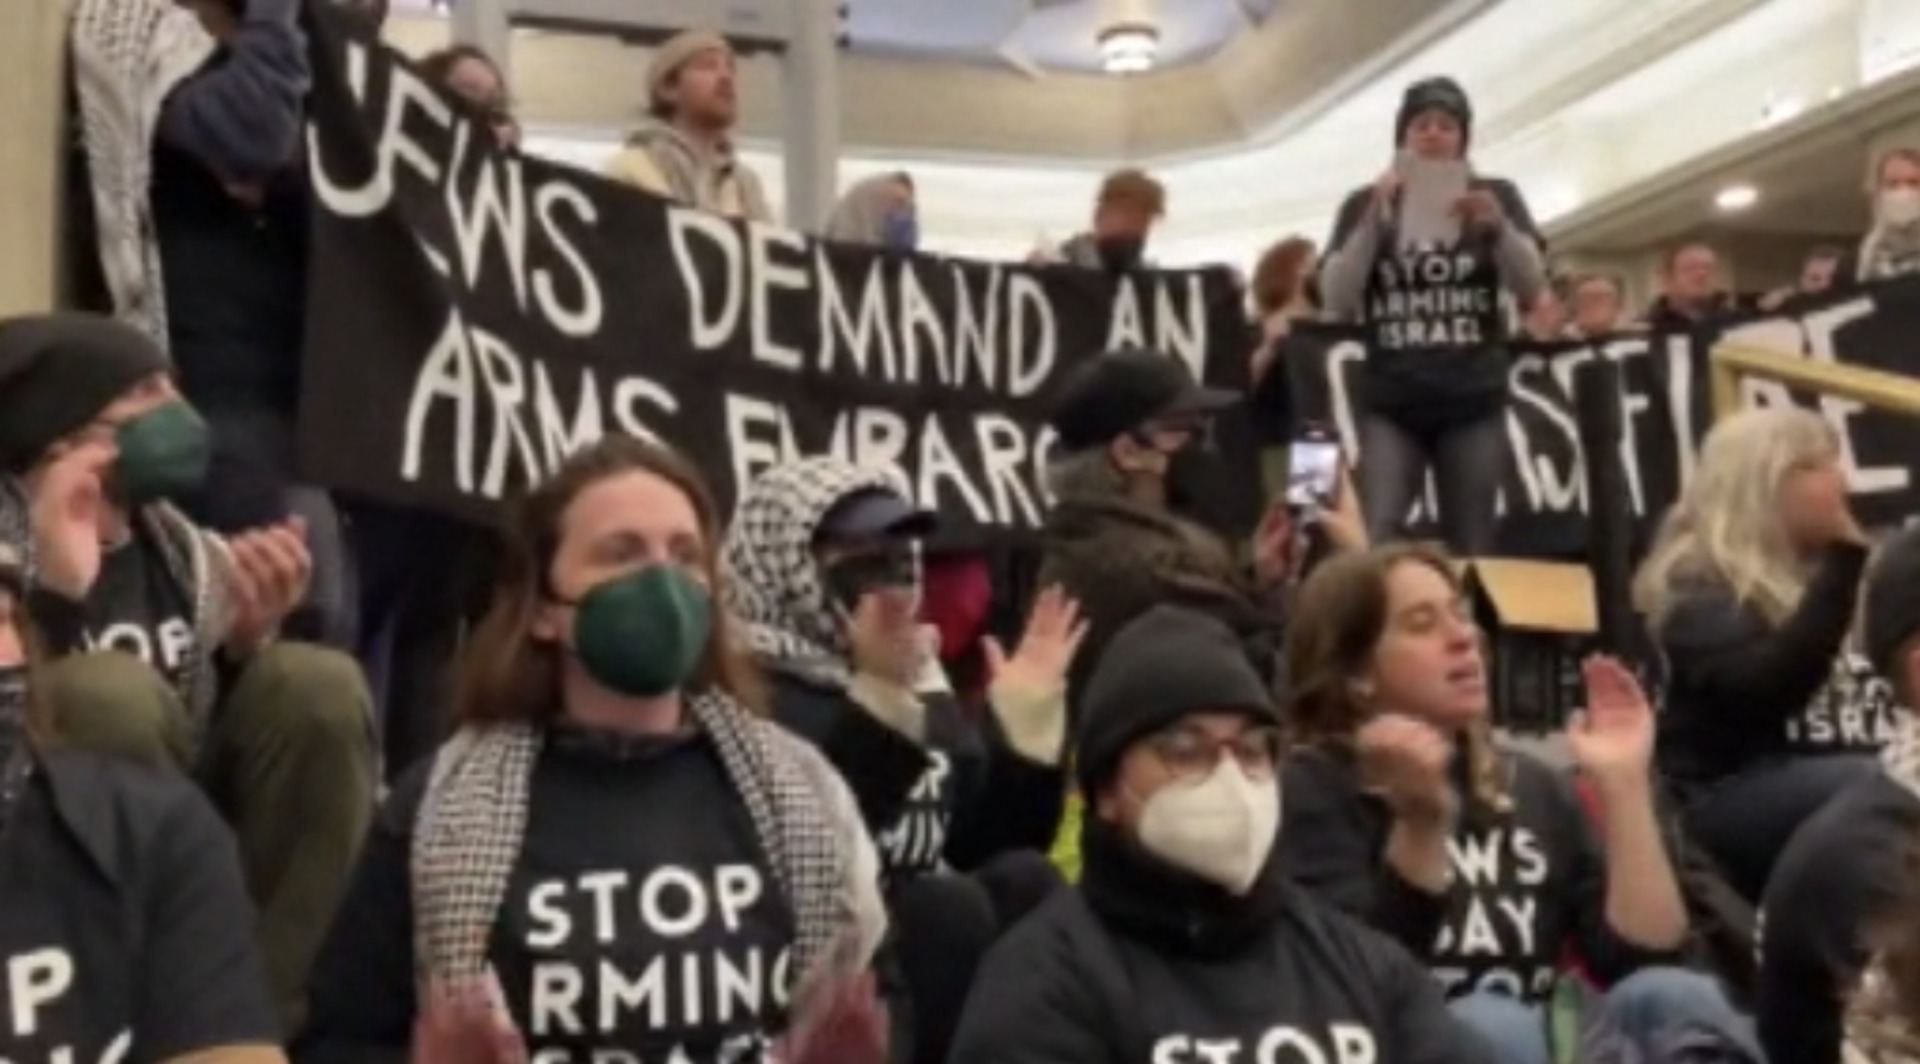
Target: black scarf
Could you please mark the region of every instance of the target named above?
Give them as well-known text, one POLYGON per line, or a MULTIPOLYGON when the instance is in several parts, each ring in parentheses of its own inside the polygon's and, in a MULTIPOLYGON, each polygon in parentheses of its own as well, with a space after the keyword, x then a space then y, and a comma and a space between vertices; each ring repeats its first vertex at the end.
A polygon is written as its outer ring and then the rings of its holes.
POLYGON ((1249 893, 1241 897, 1171 866, 1147 853, 1124 831, 1100 821, 1089 812, 1081 832, 1083 867, 1080 888, 1086 901, 1101 920, 1116 931, 1144 941, 1163 952, 1206 959, 1227 959, 1265 941, 1265 932, 1278 919, 1285 905, 1285 892, 1277 846, 1249 893))

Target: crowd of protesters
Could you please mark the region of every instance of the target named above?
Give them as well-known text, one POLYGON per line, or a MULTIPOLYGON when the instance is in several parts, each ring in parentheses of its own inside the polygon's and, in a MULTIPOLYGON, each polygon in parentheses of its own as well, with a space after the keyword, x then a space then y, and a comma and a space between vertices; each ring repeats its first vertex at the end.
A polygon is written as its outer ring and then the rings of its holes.
MULTIPOLYGON (((1146 349, 1087 354, 1050 401, 1049 513, 1029 545, 957 552, 891 473, 819 454, 768 468, 722 513, 700 468, 666 444, 612 435, 583 447, 489 529, 336 494, 302 478, 295 447, 307 263, 303 117, 310 74, 296 0, 75 0, 71 37, 73 309, 0 321, 0 948, 8 972, 0 1060, 457 1064, 1388 1064, 1723 1062, 1906 1064, 1920 1059, 1920 729, 1905 709, 1920 686, 1920 531, 1874 541, 1851 514, 1840 446, 1828 422, 1802 409, 1748 410, 1716 423, 1635 576, 1634 601, 1664 669, 1658 707, 1627 662, 1588 658, 1558 763, 1498 734, 1489 658, 1457 559, 1491 551, 1506 434, 1508 345, 1701 325, 1920 268, 1920 154, 1891 151, 1873 169, 1874 223, 1856 247, 1815 249, 1795 288, 1744 298, 1725 293, 1711 247, 1675 247, 1646 315, 1629 321, 1620 277, 1557 277, 1518 184, 1471 169, 1472 101, 1446 77, 1407 87, 1385 169, 1341 202, 1324 258, 1302 237, 1275 243, 1249 278, 1251 389, 1277 389, 1296 325, 1343 320, 1367 335, 1360 469, 1314 501, 1278 492, 1247 543, 1209 523, 1204 498, 1222 468, 1211 427, 1249 395, 1202 386, 1180 360, 1146 349), (1445 546, 1410 543, 1403 520, 1431 473, 1445 546)), ((656 48, 643 92, 647 120, 605 165, 606 178, 725 215, 774 222, 760 179, 734 156, 735 54, 719 35, 689 31, 656 48)), ((1167 192, 1148 172, 1123 169, 1100 186, 1087 230, 1031 257, 1039 269, 1144 270, 1167 192)), ((920 239, 912 174, 896 172, 850 187, 821 235, 907 252, 920 239)), ((464 45, 416 61, 502 152, 522 141, 502 69, 464 45)), ((384 4, 341 0, 374 29, 384 4)))

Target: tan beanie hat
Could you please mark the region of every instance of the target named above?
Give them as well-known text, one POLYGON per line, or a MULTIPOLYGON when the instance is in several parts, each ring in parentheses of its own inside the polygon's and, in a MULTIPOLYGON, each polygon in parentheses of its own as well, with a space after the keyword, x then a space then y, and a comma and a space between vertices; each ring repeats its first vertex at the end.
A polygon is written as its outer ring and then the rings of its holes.
POLYGON ((699 54, 710 51, 731 52, 731 47, 724 37, 712 30, 686 30, 668 39, 655 50, 648 71, 648 89, 650 102, 657 102, 665 85, 682 66, 699 54))

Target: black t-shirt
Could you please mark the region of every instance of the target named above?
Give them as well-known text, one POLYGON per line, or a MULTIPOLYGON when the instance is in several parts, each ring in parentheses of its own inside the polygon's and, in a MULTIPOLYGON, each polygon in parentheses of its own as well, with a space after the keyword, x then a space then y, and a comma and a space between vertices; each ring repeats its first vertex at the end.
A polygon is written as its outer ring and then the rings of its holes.
POLYGON ((106 552, 99 577, 87 598, 85 642, 89 650, 125 652, 145 662, 174 684, 196 651, 189 599, 169 573, 159 548, 144 531, 136 533, 129 541, 106 552))
POLYGON ((1658 755, 1663 772, 1683 790, 1701 788, 1756 765, 1789 757, 1851 752, 1878 747, 1896 717, 1890 693, 1845 646, 1867 553, 1863 547, 1845 544, 1829 547, 1791 614, 1774 624, 1737 599, 1724 581, 1706 575, 1688 576, 1680 581, 1675 603, 1655 632, 1667 671, 1665 704, 1659 719, 1658 755))
MULTIPOLYGON (((539 1064, 760 1064, 771 1036, 783 1027, 792 919, 742 803, 709 741, 700 736, 646 742, 558 731, 540 752, 531 784, 527 831, 490 943, 490 958, 529 1053, 539 1064)), ((413 905, 409 868, 414 820, 424 793, 426 764, 399 782, 383 808, 310 982, 310 1023, 293 1051, 301 1062, 403 1060, 416 1008, 413 905)))
POLYGON ((64 752, 51 754, 29 785, 0 844, 0 956, 4 958, 4 1019, 0 1019, 0 1061, 49 1064, 168 1060, 223 1046, 275 1046, 282 1040, 252 939, 251 913, 232 835, 201 793, 184 779, 117 762, 64 752))
MULTIPOLYGON (((1537 1001, 1548 993, 1573 950, 1597 978, 1608 983, 1647 963, 1670 959, 1670 955, 1638 949, 1615 935, 1605 920, 1606 861, 1587 815, 1568 777, 1528 755, 1511 752, 1502 755, 1511 812, 1472 811, 1465 815, 1450 845, 1454 876, 1432 945, 1421 953, 1449 996, 1484 990, 1537 1001)), ((1364 845, 1343 844, 1332 848, 1345 856, 1343 869, 1326 860, 1309 864, 1313 877, 1303 883, 1316 894, 1361 918, 1383 925, 1382 889, 1395 881, 1385 867, 1386 820, 1378 817, 1335 818, 1324 813, 1329 807, 1365 807, 1370 800, 1361 790, 1351 760, 1318 752, 1297 754, 1286 769, 1289 822, 1282 836, 1283 856, 1312 853, 1326 832, 1348 822, 1380 825, 1364 845), (1319 811, 1302 825, 1319 825, 1319 835, 1298 838, 1294 808, 1319 811)), ((1405 932, 1395 926, 1380 927, 1404 942, 1405 932)), ((1410 899, 1414 888, 1402 885, 1398 890, 1410 899)), ((1420 926, 1402 917, 1401 927, 1420 926)))
POLYGON ((535 769, 525 845, 509 884, 491 952, 510 1006, 521 1022, 529 1054, 544 1064, 593 1064, 607 1048, 624 1049, 643 1064, 759 1060, 765 1032, 779 1028, 792 921, 747 815, 710 743, 692 738, 624 745, 607 738, 560 732, 535 769))
POLYGON ((1838 1061, 1843 997, 1855 983, 1867 958, 1870 928, 1904 897, 1909 885, 1907 871, 1920 825, 1920 796, 1880 772, 1843 791, 1802 826, 1778 859, 1762 900, 1759 977, 1755 1003, 1758 1033, 1769 1060, 1799 1064, 1834 1064, 1838 1061))

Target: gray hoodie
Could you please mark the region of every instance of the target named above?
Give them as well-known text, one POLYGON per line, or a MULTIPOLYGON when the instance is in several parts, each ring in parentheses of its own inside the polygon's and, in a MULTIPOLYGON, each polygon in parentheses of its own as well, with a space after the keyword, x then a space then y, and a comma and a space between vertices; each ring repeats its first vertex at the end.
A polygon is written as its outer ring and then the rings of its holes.
POLYGON ((737 160, 730 147, 718 153, 706 149, 669 124, 653 121, 632 132, 621 151, 610 160, 603 171, 608 178, 696 207, 732 217, 765 222, 776 221, 757 174, 737 160))

